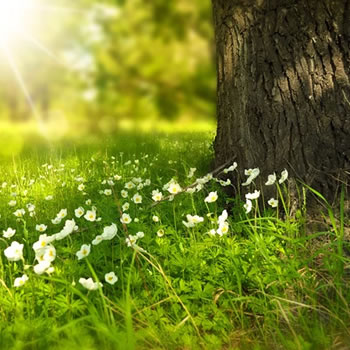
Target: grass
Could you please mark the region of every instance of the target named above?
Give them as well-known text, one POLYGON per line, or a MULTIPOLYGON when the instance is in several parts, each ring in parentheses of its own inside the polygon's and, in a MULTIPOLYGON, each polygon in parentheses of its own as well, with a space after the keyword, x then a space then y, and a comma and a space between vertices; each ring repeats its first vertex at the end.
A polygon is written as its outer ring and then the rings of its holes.
MULTIPOLYGON (((294 215, 289 215, 289 196, 286 182, 275 185, 278 208, 271 208, 262 196, 252 200, 252 210, 247 214, 242 199, 229 197, 221 184, 213 179, 200 180, 209 172, 212 159, 212 135, 207 133, 139 135, 125 133, 109 140, 99 141, 86 140, 77 144, 69 140, 51 145, 33 143, 16 156, 0 160, 0 185, 5 182, 0 191, 0 230, 17 229, 11 238, 0 237, 0 349, 244 349, 346 349, 350 339, 349 329, 350 313, 348 217, 344 209, 346 198, 344 190, 341 195, 339 209, 332 208, 319 193, 305 185, 299 191, 313 193, 325 207, 321 230, 312 230, 305 205, 294 215), (33 246, 43 232, 36 231, 36 225, 47 224, 46 235, 51 236, 61 231, 66 221, 75 219, 77 228, 63 239, 51 242, 56 251, 56 258, 49 263, 54 272, 35 273, 33 266, 38 264, 33 246), (157 189, 167 196, 170 192, 162 187, 172 179, 184 189, 205 182, 193 193, 178 193, 172 200, 152 201, 152 191, 157 189), (23 245, 23 259, 9 262, 4 252, 15 240, 23 245), (114 222, 119 230, 112 240, 106 239, 96 246, 90 243, 114 222), (96 221, 75 217, 75 208, 96 211, 96 221), (83 244, 91 245, 91 252, 80 260, 75 256, 83 244), (97 290, 88 290, 79 281, 81 277, 93 279, 97 290), (113 271, 119 280, 112 285, 105 281, 105 274, 113 271), (29 278, 21 287, 14 287, 14 280, 25 273, 29 278), (57 225, 51 222, 63 208, 68 214, 57 225), (124 199, 121 192, 130 181, 135 185, 124 199), (208 203, 203 200, 215 190, 219 199, 208 203), (130 215, 132 222, 127 224, 119 221, 123 212, 130 215), (136 204, 131 200, 136 192, 142 196, 142 203, 136 204), (209 233, 221 229, 228 224, 228 232, 222 235, 209 233), (188 214, 202 216, 203 222, 194 223, 188 214), (18 218, 13 213, 18 209, 25 209, 24 217, 18 218), (188 177, 191 168, 197 169, 193 177, 188 177), (228 218, 222 216, 226 207, 228 218)), ((239 187, 242 193, 253 193, 255 189, 253 181, 249 187, 239 187)), ((222 172, 220 178, 227 179, 222 172)))

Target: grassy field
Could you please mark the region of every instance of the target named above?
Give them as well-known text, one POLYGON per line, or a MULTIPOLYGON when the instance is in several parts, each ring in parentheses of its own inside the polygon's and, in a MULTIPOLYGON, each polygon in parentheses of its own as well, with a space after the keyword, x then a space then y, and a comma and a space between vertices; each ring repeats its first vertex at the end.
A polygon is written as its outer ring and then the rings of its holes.
MULTIPOLYGON (((255 188, 254 178, 259 172, 251 168, 246 179, 247 186, 225 182, 227 178, 235 169, 235 164, 230 164, 219 174, 210 174, 212 159, 212 133, 137 135, 129 133, 101 141, 74 142, 67 140, 52 145, 33 142, 14 157, 0 159, 0 350, 39 349, 131 349, 349 349, 350 339, 350 274, 349 243, 348 239, 349 219, 344 211, 345 198, 342 192, 339 208, 332 208, 315 193, 321 204, 319 222, 311 223, 305 203, 292 216, 287 173, 268 179, 275 190, 274 201, 263 197, 263 188, 255 188), (241 190, 243 200, 229 197, 224 190, 233 185, 241 190)), ((300 187, 301 198, 312 189, 300 187)))

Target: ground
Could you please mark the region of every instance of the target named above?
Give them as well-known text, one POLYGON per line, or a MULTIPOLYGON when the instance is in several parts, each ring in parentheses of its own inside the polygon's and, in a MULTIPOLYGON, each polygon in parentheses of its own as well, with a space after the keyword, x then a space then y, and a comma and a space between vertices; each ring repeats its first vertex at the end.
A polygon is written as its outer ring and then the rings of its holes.
MULTIPOLYGON (((302 206, 291 216, 288 192, 288 174, 277 174, 269 180, 275 188, 274 202, 263 196, 264 188, 255 188, 254 175, 259 176, 257 169, 249 169, 244 183, 230 184, 227 179, 235 170, 237 164, 229 164, 217 174, 212 174, 212 133, 144 134, 125 133, 99 141, 95 139, 77 142, 69 139, 51 144, 33 141, 14 157, 2 156, 0 171, 0 233, 0 284, 0 341, 2 349, 245 349, 345 349, 349 341, 350 300, 349 283, 349 242, 343 238, 350 220, 344 214, 344 199, 340 198, 340 208, 330 208, 317 193, 313 193, 322 203, 320 211, 324 210, 322 231, 308 222, 307 207, 302 206), (240 189, 241 198, 231 198, 226 190, 231 186, 240 189)), ((310 188, 304 187, 304 191, 313 192, 310 188)))

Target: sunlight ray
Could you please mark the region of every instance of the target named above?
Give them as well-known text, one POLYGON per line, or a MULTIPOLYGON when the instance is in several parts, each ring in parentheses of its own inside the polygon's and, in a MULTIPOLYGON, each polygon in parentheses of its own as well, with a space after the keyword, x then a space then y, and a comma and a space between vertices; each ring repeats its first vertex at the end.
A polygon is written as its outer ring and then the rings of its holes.
POLYGON ((9 64, 22 91, 32 111, 32 112, 40 127, 42 126, 42 120, 38 111, 31 96, 20 71, 17 66, 16 62, 8 47, 6 45, 2 45, 1 47, 9 64))
POLYGON ((61 65, 65 68, 71 69, 68 67, 66 63, 59 58, 44 45, 37 39, 33 36, 27 33, 22 32, 24 31, 19 31, 21 32, 18 32, 22 38, 28 41, 38 49, 44 53, 49 57, 54 60, 57 64, 61 65))

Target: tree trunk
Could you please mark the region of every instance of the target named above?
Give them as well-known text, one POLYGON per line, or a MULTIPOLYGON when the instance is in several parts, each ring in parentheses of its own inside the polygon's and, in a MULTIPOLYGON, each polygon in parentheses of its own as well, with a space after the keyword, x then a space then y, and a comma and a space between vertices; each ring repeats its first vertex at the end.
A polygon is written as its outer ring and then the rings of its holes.
POLYGON ((265 182, 267 175, 287 168, 290 174, 302 179, 327 195, 334 192, 334 180, 340 172, 346 175, 350 165, 350 0, 213 0, 216 35, 218 86, 218 128, 215 142, 216 162, 218 166, 235 156, 241 169, 259 167, 262 175, 261 180, 265 182))

